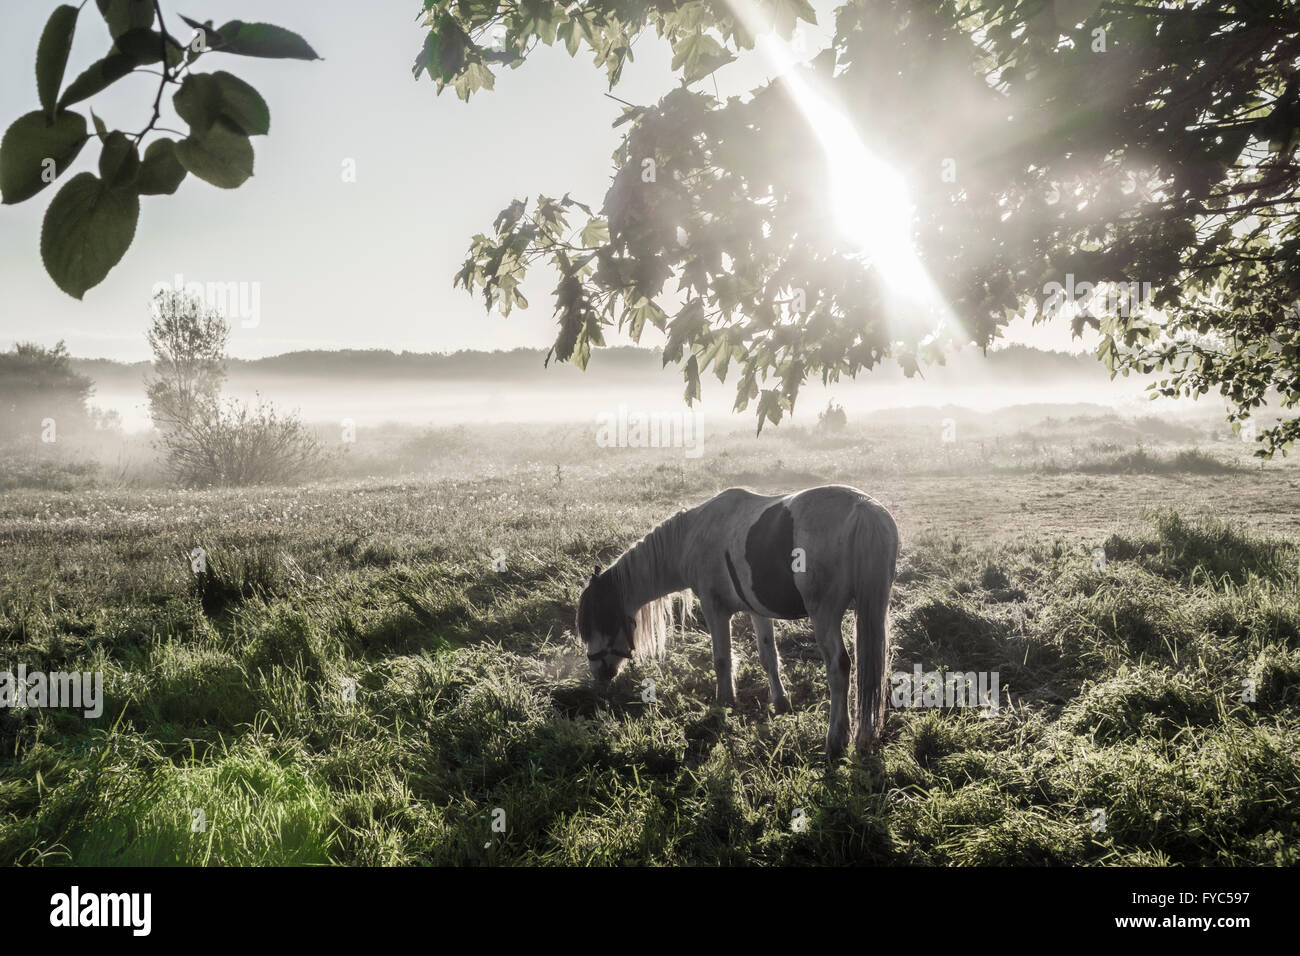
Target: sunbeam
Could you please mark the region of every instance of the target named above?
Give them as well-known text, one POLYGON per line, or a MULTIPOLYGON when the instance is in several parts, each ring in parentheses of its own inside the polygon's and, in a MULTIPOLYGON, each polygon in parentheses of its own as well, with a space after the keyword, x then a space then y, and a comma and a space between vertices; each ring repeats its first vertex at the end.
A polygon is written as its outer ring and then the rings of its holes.
POLYGON ((756 48, 780 77, 798 109, 802 113, 827 160, 829 197, 835 231, 864 266, 874 267, 887 294, 888 318, 891 337, 905 337, 914 340, 960 330, 961 326, 919 260, 913 239, 914 206, 904 177, 869 149, 848 117, 802 75, 787 43, 771 33, 753 0, 729 0, 732 9, 755 38, 756 48))

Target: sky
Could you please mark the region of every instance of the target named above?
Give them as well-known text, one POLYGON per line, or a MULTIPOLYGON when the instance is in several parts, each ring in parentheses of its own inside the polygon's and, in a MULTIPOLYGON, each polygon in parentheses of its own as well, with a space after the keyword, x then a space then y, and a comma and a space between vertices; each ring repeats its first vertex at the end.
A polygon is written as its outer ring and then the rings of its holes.
MULTIPOLYGON (((143 197, 138 235, 121 263, 79 303, 59 290, 46 275, 38 253, 41 220, 58 183, 19 206, 0 206, 0 349, 16 341, 65 342, 74 356, 145 360, 150 291, 161 281, 237 282, 259 294, 257 322, 231 321, 230 355, 248 359, 300 349, 374 348, 421 351, 550 347, 555 329, 549 297, 555 278, 543 270, 524 287, 533 305, 506 318, 484 312, 481 298, 451 287, 474 233, 489 231, 494 217, 515 197, 565 194, 600 207, 620 133, 610 127, 623 108, 607 96, 604 76, 582 51, 572 60, 562 48, 542 49, 518 70, 498 73, 495 91, 478 92, 465 104, 450 89, 438 97, 430 79, 413 80, 410 67, 425 37, 419 0, 256 0, 194 0, 181 5, 164 0, 170 29, 184 31, 176 13, 219 24, 231 19, 271 22, 303 34, 323 61, 266 60, 211 54, 198 62, 201 70, 227 69, 256 86, 272 109, 271 135, 255 138, 255 176, 237 190, 220 190, 189 176, 175 196, 143 197), (355 182, 345 182, 344 166, 355 170, 355 182)), ((58 0, 0 0, 0 126, 37 107, 34 67, 36 40, 58 0)), ((633 103, 653 103, 672 86, 667 45, 647 34, 614 93, 633 103)), ((88 102, 110 127, 136 131, 146 123, 158 79, 138 73, 88 102)), ((92 1, 82 12, 65 83, 108 50, 109 34, 92 1)), ((716 73, 722 96, 743 92, 767 77, 761 57, 749 57, 716 73)), ((1045 348, 1078 349, 1060 324, 1033 327, 1020 323, 1008 329, 1006 339, 1045 348)), ((816 3, 821 25, 806 29, 800 40, 811 56, 831 33, 833 3, 816 3)), ((71 171, 94 170, 98 151, 86 147, 71 171)), ((162 125, 182 126, 167 107, 162 125)), ((652 331, 641 344, 657 345, 652 331)))

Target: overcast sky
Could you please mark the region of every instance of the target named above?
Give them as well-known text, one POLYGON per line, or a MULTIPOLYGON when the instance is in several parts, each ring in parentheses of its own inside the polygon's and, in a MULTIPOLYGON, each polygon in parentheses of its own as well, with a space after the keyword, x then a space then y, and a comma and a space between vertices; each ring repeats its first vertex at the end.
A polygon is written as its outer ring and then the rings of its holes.
MULTIPOLYGON (((39 225, 57 184, 20 206, 0 206, 0 349, 20 340, 51 345, 64 338, 74 355, 134 360, 148 357, 144 337, 150 288, 181 273, 187 281, 260 283, 260 322, 252 329, 233 321, 229 352, 236 357, 255 357, 308 348, 377 348, 440 351, 549 346, 555 337, 549 297, 555 278, 546 272, 525 287, 533 306, 506 319, 484 313, 480 300, 450 286, 474 232, 488 231, 495 214, 514 197, 570 193, 598 208, 610 173, 620 106, 606 97, 604 77, 583 53, 571 60, 562 48, 543 49, 520 69, 498 74, 496 87, 461 103, 450 90, 436 97, 431 80, 413 81, 410 67, 424 39, 419 0, 297 0, 168 0, 163 6, 176 33, 183 31, 178 12, 196 19, 266 21, 298 31, 313 45, 324 61, 263 60, 212 54, 199 62, 202 70, 229 69, 258 88, 272 109, 271 135, 255 138, 256 175, 239 189, 226 192, 189 176, 173 197, 144 197, 137 237, 123 261, 79 303, 61 292, 46 275, 39 256, 39 225), (342 181, 347 160, 355 162, 356 183, 342 181)), ((56 0, 0 0, 0 127, 37 107, 34 71, 35 43, 56 0)), ((128 77, 88 103, 111 127, 138 131, 147 121, 157 77, 143 74, 128 77)), ((616 94, 632 102, 652 103, 671 87, 667 47, 650 34, 641 40, 616 94)), ((82 12, 65 83, 108 50, 108 32, 92 1, 82 12)), ((763 78, 762 63, 733 63, 717 74, 723 96, 750 88, 763 78)), ((1043 327, 1018 331, 1012 338, 1051 348, 1069 347, 1068 332, 1043 327)), ((831 3, 816 3, 823 24, 803 41, 813 50, 832 27, 831 3)), ((94 169, 98 151, 86 147, 73 170, 94 169)))

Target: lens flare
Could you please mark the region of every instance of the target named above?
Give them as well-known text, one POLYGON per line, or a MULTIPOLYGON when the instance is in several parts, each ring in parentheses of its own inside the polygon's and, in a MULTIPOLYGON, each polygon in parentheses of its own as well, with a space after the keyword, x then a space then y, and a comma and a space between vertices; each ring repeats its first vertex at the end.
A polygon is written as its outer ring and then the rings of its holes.
POLYGON ((874 267, 887 293, 890 328, 915 340, 920 332, 930 339, 943 330, 954 331, 961 327, 933 283, 916 253, 913 238, 914 207, 904 178, 887 163, 881 160, 863 141, 849 118, 816 89, 800 72, 787 44, 769 32, 764 18, 752 0, 732 0, 729 5, 755 38, 756 49, 781 79, 827 159, 829 198, 836 233, 865 266, 874 267))

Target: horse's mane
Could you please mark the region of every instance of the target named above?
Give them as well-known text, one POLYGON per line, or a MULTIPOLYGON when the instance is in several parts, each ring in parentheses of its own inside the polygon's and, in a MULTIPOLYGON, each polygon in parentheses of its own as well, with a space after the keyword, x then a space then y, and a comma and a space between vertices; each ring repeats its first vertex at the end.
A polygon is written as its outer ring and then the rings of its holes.
MULTIPOLYGON (((680 511, 649 532, 615 561, 609 571, 624 607, 633 580, 645 577, 655 580, 662 577, 680 553, 683 542, 685 511, 680 511)), ((662 658, 673 627, 674 618, 673 603, 680 605, 679 620, 683 626, 688 619, 692 605, 688 591, 671 591, 637 608, 634 613, 633 656, 639 661, 662 658)))

